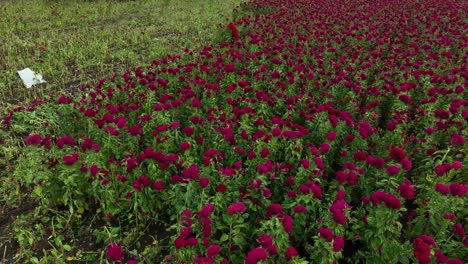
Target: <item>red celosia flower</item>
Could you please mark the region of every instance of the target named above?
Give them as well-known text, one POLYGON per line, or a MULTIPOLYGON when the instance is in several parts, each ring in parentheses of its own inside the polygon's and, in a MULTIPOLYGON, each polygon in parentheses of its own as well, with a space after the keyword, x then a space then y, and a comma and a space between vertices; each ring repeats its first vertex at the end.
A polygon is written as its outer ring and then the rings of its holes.
POLYGON ((336 210, 332 212, 332 215, 333 221, 337 223, 338 224, 343 225, 346 221, 346 217, 343 212, 339 210, 336 210))
POLYGON ((438 109, 434 111, 434 114, 437 118, 442 119, 448 119, 450 117, 450 113, 448 111, 440 109, 438 109))
POLYGON ((267 250, 269 255, 272 256, 276 255, 278 254, 278 250, 276 246, 272 245, 270 245, 266 248, 267 250))
POLYGON ((141 175, 143 176, 139 176, 137 179, 138 182, 145 187, 147 187, 151 185, 151 179, 148 178, 148 177, 141 175))
POLYGON ((301 194, 306 194, 310 193, 310 189, 307 185, 303 184, 299 186, 299 192, 303 193, 301 194))
POLYGON ((297 256, 298 253, 297 252, 295 248, 291 246, 286 250, 285 255, 286 260, 290 261, 293 257, 297 256))
POLYGON ((412 162, 410 160, 406 159, 402 159, 400 162, 401 165, 404 170, 407 171, 411 170, 412 166, 412 162))
POLYGON ((180 237, 179 235, 179 237, 175 239, 174 244, 176 249, 179 249, 186 246, 186 239, 184 237, 180 237))
POLYGON ((82 151, 84 152, 89 149, 92 149, 93 145, 93 140, 90 138, 85 138, 82 143, 81 148, 82 151))
POLYGON ((267 234, 262 234, 256 239, 263 248, 268 248, 268 246, 272 245, 273 241, 271 237, 267 234))
POLYGON ((326 143, 322 143, 320 146, 320 153, 323 155, 327 154, 330 148, 330 145, 326 143))
POLYGON ((401 208, 401 204, 400 201, 397 197, 392 194, 386 194, 383 198, 383 200, 386 206, 387 207, 391 209, 399 209, 401 208))
POLYGON ((444 253, 440 251, 436 251, 435 254, 436 259, 436 263, 446 263, 447 261, 447 257, 443 254, 444 253))
POLYGON ((186 246, 188 246, 193 247, 198 245, 198 241, 197 238, 193 237, 190 237, 186 239, 186 246))
POLYGON ((228 24, 228 27, 231 31, 231 36, 234 41, 237 41, 238 40, 240 36, 239 37, 239 32, 235 24, 231 22, 231 23, 228 24))
POLYGON ((162 191, 165 189, 164 184, 162 180, 157 180, 159 181, 155 181, 153 185, 153 187, 155 190, 162 191))
POLYGON ((336 200, 342 200, 344 199, 346 195, 346 191, 342 189, 338 190, 338 191, 336 195, 336 200))
POLYGON ((425 243, 429 245, 437 247, 435 246, 437 246, 434 240, 431 236, 426 235, 422 234, 424 235, 420 235, 418 238, 422 239, 424 242, 425 243))
POLYGON ((396 161, 400 161, 406 157, 406 152, 402 149, 398 147, 396 147, 392 149, 390 153, 391 158, 396 161))
POLYGON ((344 238, 341 236, 336 236, 333 242, 333 251, 335 252, 339 252, 344 246, 344 238))
POLYGON ((143 130, 142 132, 143 125, 141 124, 136 124, 135 126, 128 128, 128 131, 130 135, 135 136, 139 136, 143 135, 143 130))
POLYGON ((263 158, 267 157, 270 152, 268 148, 263 148, 261 151, 261 158, 263 158))
POLYGON ((102 180, 101 180, 100 184, 103 186, 107 185, 110 181, 109 179, 104 179, 102 180))
POLYGON ((124 257, 123 254, 121 247, 119 245, 111 243, 107 246, 106 255, 109 259, 111 262, 115 262, 122 261, 124 257))
POLYGON ((468 192, 468 185, 461 184, 457 183, 453 183, 449 185, 450 193, 455 196, 461 197, 465 196, 468 192))
POLYGON ((421 238, 416 238, 413 244, 413 247, 414 255, 420 264, 429 264, 431 261, 430 253, 431 249, 430 250, 430 245, 426 244, 421 238))
POLYGON ((267 252, 262 248, 255 248, 248 252, 245 260, 245 264, 256 264, 260 261, 268 259, 267 258, 267 252))
POLYGON ((382 202, 384 202, 385 206, 391 209, 400 209, 401 205, 400 201, 397 197, 392 194, 381 192, 378 191, 370 195, 370 201, 372 201, 373 205, 376 206, 382 202))
POLYGON ((246 209, 246 207, 244 203, 242 202, 238 202, 230 205, 227 209, 227 214, 229 215, 233 215, 239 212, 244 212, 246 209))
POLYGON ((445 215, 444 213, 444 218, 450 220, 456 220, 457 218, 458 217, 454 214, 450 213, 446 213, 445 215))
POLYGON ((455 171, 456 170, 460 169, 463 165, 461 161, 454 161, 453 165, 452 163, 452 167, 455 171))
POLYGON ((209 181, 210 182, 208 178, 204 177, 202 179, 201 177, 199 184, 201 188, 205 188, 209 185, 209 181))
POLYGON ((320 227, 317 231, 319 232, 320 237, 324 238, 326 242, 331 242, 333 239, 333 231, 331 229, 327 228, 320 227))
POLYGON ((269 219, 274 215, 281 214, 283 213, 282 206, 279 204, 277 204, 273 203, 268 206, 267 211, 266 218, 269 219))
POLYGON ((77 153, 73 153, 72 155, 67 155, 63 156, 64 165, 70 166, 74 164, 78 159, 79 157, 77 153))
POLYGON ((453 228, 452 233, 458 236, 463 239, 465 236, 465 231, 463 227, 461 226, 463 225, 458 224, 454 224, 453 228))
POLYGON ((99 173, 100 169, 96 164, 92 164, 90 167, 90 171, 89 169, 91 176, 95 177, 98 173, 99 173))
POLYGON ((138 192, 141 192, 142 191, 142 187, 140 182, 138 180, 134 180, 132 183, 132 187, 138 192))
POLYGON ((287 215, 285 215, 282 220, 282 224, 284 229, 284 232, 289 233, 291 233, 293 228, 293 218, 291 216, 287 215))
POLYGON ((306 213, 307 211, 306 207, 302 205, 298 205, 296 206, 295 206, 293 210, 295 214, 296 213, 306 213))
POLYGON ((436 175, 440 177, 444 175, 446 173, 451 169, 451 164, 446 163, 444 164, 440 164, 435 167, 434 171, 436 175))
POLYGON ((180 145, 180 151, 184 151, 189 149, 190 147, 190 143, 188 142, 182 142, 180 145))
POLYGON ((218 184, 216 187, 216 191, 222 193, 224 193, 227 189, 226 185, 222 184, 218 184))
POLYGON ((436 183, 435 186, 435 190, 441 194, 443 195, 447 195, 450 194, 450 190, 449 186, 439 183, 436 183))
POLYGON ((387 166, 386 170, 387 174, 389 174, 391 176, 397 175, 400 171, 400 168, 397 166, 392 164, 388 166, 387 166))
POLYGON ((320 186, 316 185, 312 185, 310 188, 310 189, 314 195, 314 198, 316 198, 320 200, 322 199, 322 188, 321 190, 320 186))
POLYGON ((194 129, 192 127, 188 126, 186 127, 181 131, 188 137, 191 137, 194 133, 194 129))
POLYGON ((399 192, 401 197, 405 199, 409 199, 409 200, 414 198, 414 187, 410 185, 412 184, 408 184, 404 183, 406 184, 399 185, 397 189, 399 192))
POLYGON ((219 252, 220 250, 220 246, 216 244, 212 244, 207 250, 207 257, 212 257, 216 256, 219 252))
POLYGON ((336 138, 336 132, 332 131, 328 133, 326 139, 329 141, 334 141, 336 138))
POLYGON ((26 142, 27 145, 36 145, 40 143, 41 141, 41 135, 37 134, 31 134, 33 135, 29 135, 25 142, 26 142))
POLYGON ((65 136, 63 137, 57 138, 56 142, 59 149, 61 149, 65 146, 63 145, 69 145, 67 146, 73 147, 75 145, 75 141, 69 136, 65 136))

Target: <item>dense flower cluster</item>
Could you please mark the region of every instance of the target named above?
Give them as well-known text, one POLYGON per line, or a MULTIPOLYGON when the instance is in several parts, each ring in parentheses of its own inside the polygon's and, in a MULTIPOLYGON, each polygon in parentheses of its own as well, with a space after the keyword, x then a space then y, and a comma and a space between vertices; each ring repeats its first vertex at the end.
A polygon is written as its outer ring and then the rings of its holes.
MULTIPOLYGON (((302 259, 316 263, 332 263, 347 255, 349 262, 385 260, 400 258, 419 263, 460 263, 468 243, 464 206, 467 198, 465 137, 468 118, 468 102, 465 97, 468 74, 465 30, 467 26, 464 1, 407 0, 393 1, 251 0, 236 10, 237 19, 222 27, 227 38, 225 42, 157 59, 147 68, 141 67, 81 89, 72 95, 60 95, 55 102, 36 101, 32 106, 15 108, 5 119, 6 127, 12 127, 30 113, 50 107, 58 120, 69 125, 44 124, 44 128, 31 127, 22 159, 40 160, 37 167, 20 168, 29 173, 15 173, 27 184, 45 183, 42 189, 62 190, 56 201, 79 199, 101 206, 104 213, 127 219, 156 219, 167 222, 175 231, 170 240, 170 258, 179 263, 284 263, 302 259)), ((110 244, 106 252, 110 261, 121 261, 123 257, 120 246, 110 244)))

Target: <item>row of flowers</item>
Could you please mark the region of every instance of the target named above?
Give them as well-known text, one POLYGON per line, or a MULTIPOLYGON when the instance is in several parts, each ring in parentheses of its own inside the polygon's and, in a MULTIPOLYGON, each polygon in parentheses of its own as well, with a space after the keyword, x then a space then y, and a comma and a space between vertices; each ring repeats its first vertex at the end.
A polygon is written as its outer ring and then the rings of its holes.
MULTIPOLYGON (((24 184, 39 188, 43 205, 62 204, 87 212, 98 203, 100 212, 111 218, 127 219, 131 225, 140 219, 158 219, 174 229, 166 262, 185 263, 334 263, 381 262, 458 263, 468 255, 467 212, 464 208, 468 191, 466 180, 466 144, 468 113, 465 87, 468 74, 465 29, 466 21, 462 3, 455 1, 326 1, 252 0, 235 11, 245 15, 225 28, 229 41, 156 60, 147 68, 142 67, 83 88, 72 95, 60 95, 55 102, 36 101, 32 106, 15 108, 4 121, 8 128, 25 127, 29 135, 14 176, 24 184)), ((113 237, 106 249, 110 261, 123 261, 128 248, 113 237)))

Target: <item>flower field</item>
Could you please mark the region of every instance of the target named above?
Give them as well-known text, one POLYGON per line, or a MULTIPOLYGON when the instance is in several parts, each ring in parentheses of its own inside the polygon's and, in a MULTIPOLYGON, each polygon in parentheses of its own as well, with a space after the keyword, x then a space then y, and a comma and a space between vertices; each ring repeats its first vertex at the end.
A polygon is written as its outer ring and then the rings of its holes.
MULTIPOLYGON (((426 0, 351 0, 251 0, 238 7, 238 19, 223 26, 225 42, 215 43, 198 50, 156 58, 150 66, 138 68, 85 86, 73 93, 58 95, 52 100, 36 100, 32 105, 14 108, 2 123, 9 136, 5 143, 22 145, 14 160, 15 168, 7 187, 30 190, 32 199, 38 201, 37 208, 46 219, 40 225, 49 236, 67 229, 86 227, 89 234, 102 245, 101 261, 135 263, 261 263, 460 263, 468 258, 468 210, 466 206, 468 190, 467 148, 468 94, 466 90, 468 74, 467 2, 426 0), (138 233, 145 237, 160 234, 154 223, 163 226, 166 232, 158 238, 164 246, 155 256, 137 249, 138 233), (59 227, 53 223, 53 211, 66 221, 59 227)), ((75 250, 63 235, 59 243, 67 252, 75 250)))

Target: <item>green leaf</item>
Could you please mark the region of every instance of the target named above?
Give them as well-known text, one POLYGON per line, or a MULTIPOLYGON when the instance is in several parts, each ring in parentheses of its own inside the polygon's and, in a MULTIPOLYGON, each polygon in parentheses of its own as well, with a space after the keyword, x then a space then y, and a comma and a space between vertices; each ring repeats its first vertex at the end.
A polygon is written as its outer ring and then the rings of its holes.
POLYGON ((223 234, 220 239, 220 242, 224 242, 224 241, 228 240, 229 236, 227 234, 223 234))
POLYGON ((72 248, 70 245, 66 244, 64 246, 63 244, 63 249, 66 251, 70 251, 72 248))

